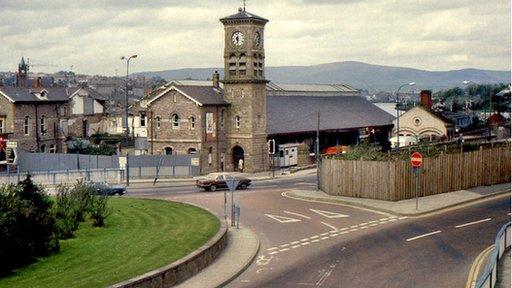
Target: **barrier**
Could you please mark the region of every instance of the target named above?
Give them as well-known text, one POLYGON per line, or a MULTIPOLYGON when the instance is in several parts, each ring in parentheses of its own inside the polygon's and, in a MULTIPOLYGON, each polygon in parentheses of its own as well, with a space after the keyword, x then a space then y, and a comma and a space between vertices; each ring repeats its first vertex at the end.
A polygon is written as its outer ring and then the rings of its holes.
POLYGON ((498 274, 498 263, 501 259, 503 255, 506 250, 510 249, 511 243, 511 222, 510 222, 502 226, 502 227, 497 234, 495 241, 495 245, 492 253, 490 257, 483 273, 476 282, 475 288, 494 288, 497 280, 498 274))
POLYGON ((33 182, 44 185, 54 185, 66 183, 70 184, 74 183, 78 180, 93 181, 97 182, 102 181, 113 183, 121 183, 124 179, 124 170, 120 169, 109 169, 106 168, 102 169, 91 169, 73 170, 51 171, 41 171, 26 173, 19 173, 0 174, 0 184, 18 183, 20 181, 24 179, 27 174, 31 174, 33 182))

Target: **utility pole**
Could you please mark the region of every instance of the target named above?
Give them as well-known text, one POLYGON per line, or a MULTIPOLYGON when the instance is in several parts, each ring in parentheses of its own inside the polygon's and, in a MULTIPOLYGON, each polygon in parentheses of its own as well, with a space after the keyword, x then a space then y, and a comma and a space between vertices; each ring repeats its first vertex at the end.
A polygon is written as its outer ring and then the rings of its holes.
POLYGON ((122 56, 120 60, 126 60, 127 67, 126 71, 125 88, 125 124, 126 128, 125 135, 125 146, 129 145, 128 144, 129 134, 128 112, 128 88, 129 68, 129 64, 131 59, 133 58, 137 58, 137 55, 133 55, 129 57, 122 56))
POLYGON ((320 153, 319 144, 320 122, 320 110, 318 110, 317 115, 317 124, 316 143, 316 149, 315 154, 316 154, 317 174, 317 190, 320 190, 320 153))

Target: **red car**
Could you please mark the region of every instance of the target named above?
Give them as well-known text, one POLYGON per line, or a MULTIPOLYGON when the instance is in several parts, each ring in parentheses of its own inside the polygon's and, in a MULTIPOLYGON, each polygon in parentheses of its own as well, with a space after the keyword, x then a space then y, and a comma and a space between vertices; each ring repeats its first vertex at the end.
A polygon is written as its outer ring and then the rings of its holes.
MULTIPOLYGON (((220 174, 216 175, 212 175, 209 177, 204 179, 200 179, 196 181, 196 186, 205 190, 206 191, 215 191, 220 188, 228 189, 228 187, 226 183, 226 179, 232 178, 232 176, 225 174, 220 174)), ((237 185, 236 189, 245 189, 251 185, 251 180, 246 178, 234 177, 235 179, 239 181, 237 185)))

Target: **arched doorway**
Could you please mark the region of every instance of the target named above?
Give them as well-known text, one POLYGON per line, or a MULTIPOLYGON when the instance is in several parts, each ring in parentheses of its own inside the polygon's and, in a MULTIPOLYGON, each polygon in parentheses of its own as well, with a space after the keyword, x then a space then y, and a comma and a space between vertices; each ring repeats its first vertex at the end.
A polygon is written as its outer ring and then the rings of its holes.
POLYGON ((237 145, 238 146, 234 146, 232 150, 233 159, 233 163, 234 171, 243 171, 244 165, 245 167, 244 158, 244 152, 243 148, 237 145))

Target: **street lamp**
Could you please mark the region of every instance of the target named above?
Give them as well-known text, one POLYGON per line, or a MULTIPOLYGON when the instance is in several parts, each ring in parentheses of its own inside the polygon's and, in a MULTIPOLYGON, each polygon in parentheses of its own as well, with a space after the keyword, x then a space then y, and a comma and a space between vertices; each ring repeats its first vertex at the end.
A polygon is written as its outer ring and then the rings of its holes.
POLYGON ((126 74, 125 87, 125 125, 126 129, 125 134, 125 145, 129 144, 128 143, 129 133, 128 114, 128 86, 129 68, 129 64, 131 59, 133 58, 137 58, 137 55, 133 55, 129 57, 122 56, 120 59, 122 60, 126 60, 127 70, 126 74))
POLYGON ((399 116, 400 118, 399 111, 399 93, 400 89, 406 86, 413 86, 417 83, 413 82, 409 82, 411 83, 402 84, 397 90, 396 95, 396 101, 397 119, 397 130, 396 128, 397 136, 397 151, 400 151, 399 132, 399 116))

